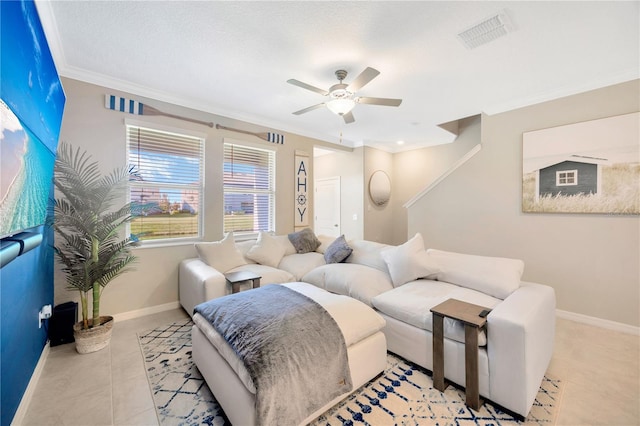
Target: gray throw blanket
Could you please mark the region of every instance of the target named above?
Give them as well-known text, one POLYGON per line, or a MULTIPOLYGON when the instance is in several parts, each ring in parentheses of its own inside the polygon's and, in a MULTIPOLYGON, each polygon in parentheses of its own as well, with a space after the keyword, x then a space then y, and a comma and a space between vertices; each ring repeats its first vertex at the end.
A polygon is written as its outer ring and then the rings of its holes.
POLYGON ((257 289, 242 292, 209 301, 195 307, 195 311, 210 321, 213 326, 226 340, 243 362, 256 388, 256 416, 259 424, 285 426, 298 424, 312 413, 339 395, 352 390, 352 383, 344 337, 336 322, 324 308, 308 297, 281 285, 268 285, 257 289))

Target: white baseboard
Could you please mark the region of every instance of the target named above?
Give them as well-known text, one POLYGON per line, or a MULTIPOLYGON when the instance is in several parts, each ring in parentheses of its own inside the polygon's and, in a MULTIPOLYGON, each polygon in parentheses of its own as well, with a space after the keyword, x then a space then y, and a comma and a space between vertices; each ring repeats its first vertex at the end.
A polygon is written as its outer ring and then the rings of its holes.
POLYGON ((166 304, 154 306, 132 311, 125 312, 113 315, 115 321, 119 322, 136 318, 144 316, 158 313, 179 308, 181 307, 179 301, 175 301, 166 304))
POLYGON ((28 408, 43 370, 46 361, 50 351, 50 345, 48 340, 43 349, 35 368, 19 404, 13 419, 10 425, 20 425, 24 423, 24 419, 28 408))
POLYGON ((627 334, 638 335, 640 336, 640 327, 630 325, 609 320, 589 316, 557 309, 556 312, 557 317, 594 326, 606 329, 622 332, 627 334))

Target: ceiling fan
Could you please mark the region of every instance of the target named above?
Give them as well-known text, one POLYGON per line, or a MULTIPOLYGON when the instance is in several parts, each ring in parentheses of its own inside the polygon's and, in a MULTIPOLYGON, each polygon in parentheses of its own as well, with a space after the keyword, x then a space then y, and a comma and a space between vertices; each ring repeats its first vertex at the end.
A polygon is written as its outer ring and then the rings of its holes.
POLYGON ((330 87, 328 91, 316 87, 294 79, 287 80, 287 82, 296 86, 330 97, 328 101, 308 107, 292 113, 298 115, 326 106, 329 110, 342 117, 347 124, 352 123, 355 121, 352 111, 356 103, 397 107, 401 104, 402 99, 363 97, 356 96, 356 92, 363 87, 381 73, 373 68, 368 67, 349 85, 342 83, 347 75, 347 71, 343 70, 336 70, 335 74, 339 82, 330 87))

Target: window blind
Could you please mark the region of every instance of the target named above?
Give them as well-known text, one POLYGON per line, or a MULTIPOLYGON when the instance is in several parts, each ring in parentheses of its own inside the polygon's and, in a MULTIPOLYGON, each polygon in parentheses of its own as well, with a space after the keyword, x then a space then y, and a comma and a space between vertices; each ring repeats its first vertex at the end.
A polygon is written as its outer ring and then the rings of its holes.
POLYGON ((275 152, 270 150, 256 148, 235 144, 224 143, 223 173, 224 179, 224 232, 233 231, 237 233, 254 233, 260 231, 274 231, 275 187, 275 152))
POLYGON ((139 235, 139 240, 170 240, 184 238, 199 238, 202 234, 202 218, 200 211, 203 204, 203 173, 204 139, 192 136, 168 132, 131 125, 127 125, 127 144, 128 162, 136 168, 140 179, 130 183, 130 199, 136 208, 136 218, 130 225, 132 235, 139 235))

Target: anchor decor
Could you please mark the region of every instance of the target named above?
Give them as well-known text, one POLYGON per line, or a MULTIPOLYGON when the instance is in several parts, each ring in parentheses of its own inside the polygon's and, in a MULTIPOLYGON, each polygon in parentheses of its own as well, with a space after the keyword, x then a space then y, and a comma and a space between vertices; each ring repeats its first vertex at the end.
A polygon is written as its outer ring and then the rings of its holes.
POLYGON ((296 151, 295 156, 295 168, 296 172, 295 179, 295 194, 294 211, 295 218, 294 223, 294 227, 305 227, 309 225, 308 192, 308 181, 310 169, 309 162, 309 156, 306 152, 296 151))

